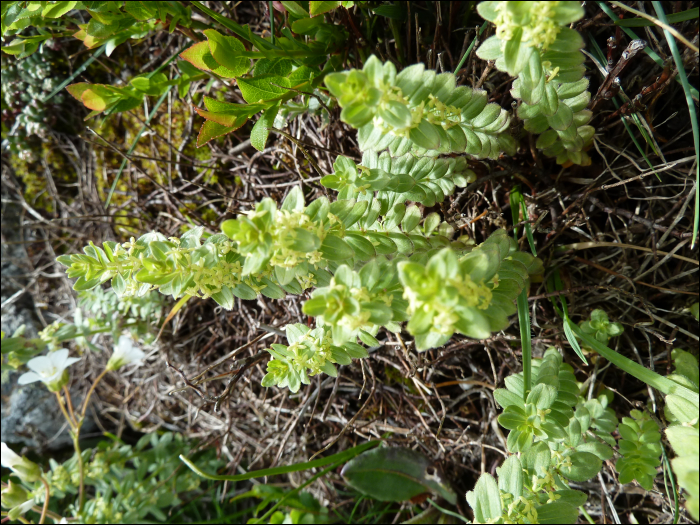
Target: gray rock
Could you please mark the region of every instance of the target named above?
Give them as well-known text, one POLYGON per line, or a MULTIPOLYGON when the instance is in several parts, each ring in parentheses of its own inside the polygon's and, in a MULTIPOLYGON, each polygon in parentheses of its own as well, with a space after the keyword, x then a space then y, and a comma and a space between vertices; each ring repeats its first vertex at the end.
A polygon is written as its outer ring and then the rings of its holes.
MULTIPOLYGON (((39 449, 57 450, 72 445, 72 440, 67 425, 54 394, 50 393, 42 383, 35 383, 23 386, 17 385, 17 379, 21 373, 3 370, 0 409, 2 442, 20 444, 39 449)), ((22 275, 26 273, 28 267, 24 245, 15 243, 20 240, 20 205, 10 202, 12 196, 7 193, 4 184, 2 190, 2 239, 0 293, 3 305, 0 320, 1 327, 7 336, 11 336, 20 325, 25 325, 25 337, 36 337, 41 327, 34 310, 33 300, 29 292, 20 293, 27 284, 22 275)), ((89 415, 81 430, 81 435, 85 435, 95 429, 97 425, 89 415)), ((70 389, 74 407, 79 406, 78 389, 70 389)), ((28 234, 24 239, 32 239, 28 234)))

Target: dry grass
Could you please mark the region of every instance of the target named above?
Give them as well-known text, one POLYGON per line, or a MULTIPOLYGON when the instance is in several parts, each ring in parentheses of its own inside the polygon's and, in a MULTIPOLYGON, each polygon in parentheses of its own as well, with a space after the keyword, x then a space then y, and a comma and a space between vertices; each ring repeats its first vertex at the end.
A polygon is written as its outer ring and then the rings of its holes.
MULTIPOLYGON (((211 301, 191 300, 166 329, 160 343, 151 349, 146 365, 127 375, 109 374, 99 387, 95 407, 103 427, 120 435, 127 427, 143 433, 166 429, 184 433, 218 449, 228 460, 228 473, 302 461, 331 444, 335 451, 389 433, 389 443, 411 447, 440 462, 459 494, 471 489, 480 472, 493 472, 505 455, 505 436, 495 421, 499 411, 492 394, 508 374, 520 371, 519 331, 515 325, 483 342, 456 336, 445 347, 417 355, 408 336, 380 335, 383 344, 366 359, 341 368, 338 379, 319 377, 294 396, 285 390, 260 387, 266 362, 250 360, 271 343, 284 341, 279 332, 287 323, 308 322, 301 312, 302 296, 282 300, 237 301, 234 311, 225 312, 211 301), (217 361, 200 388, 205 395, 219 396, 231 385, 218 410, 185 385, 175 366, 190 380, 217 361), (228 360, 220 358, 258 338, 228 360)), ((590 167, 560 167, 539 155, 526 134, 517 157, 472 164, 481 178, 466 191, 450 197, 435 210, 459 224, 461 232, 481 241, 494 229, 511 224, 508 194, 515 183, 523 185, 538 252, 548 269, 560 269, 573 321, 584 320, 593 308, 602 308, 626 330, 614 343, 615 349, 664 375, 670 372, 672 347, 698 350, 698 325, 683 308, 698 300, 698 246, 691 250, 695 163, 688 117, 679 84, 669 80, 660 92, 649 96, 647 111, 641 115, 651 126, 661 154, 645 151, 661 181, 648 168, 623 127, 610 102, 602 103, 593 122, 597 130, 590 167)), ((207 145, 209 159, 183 154, 202 122, 189 108, 206 87, 203 81, 193 87, 184 106, 168 120, 168 105, 164 104, 152 134, 142 139, 164 185, 159 189, 142 176, 143 158, 133 158, 124 174, 119 202, 105 211, 98 188, 110 184, 119 165, 99 160, 115 158, 111 149, 87 133, 75 138, 55 133, 54 141, 74 170, 75 188, 48 186, 56 205, 53 214, 34 209, 23 199, 20 186, 4 156, 2 183, 23 209, 22 228, 27 256, 25 281, 42 324, 67 317, 76 305, 71 285, 54 259, 59 254, 79 251, 88 241, 118 240, 151 230, 178 236, 191 220, 215 234, 221 221, 248 210, 265 196, 280 202, 291 187, 301 184, 309 201, 326 193, 299 145, 280 135, 272 135, 267 150, 258 153, 248 145, 249 126, 207 145), (183 135, 171 133, 176 119, 185 123, 183 135)), ((597 360, 586 368, 570 349, 543 284, 534 283, 530 295, 535 356, 551 345, 561 348, 580 382, 592 376, 591 395, 602 381, 618 393, 614 406, 619 416, 648 401, 656 411, 659 397, 636 380, 597 360)), ((591 494, 586 510, 598 522, 631 521, 670 522, 674 505, 666 495, 661 475, 653 492, 618 483, 613 463, 607 461, 600 477, 579 486, 591 494)), ((325 174, 331 172, 336 152, 359 158, 354 132, 340 122, 334 109, 330 124, 324 127, 320 117, 305 115, 291 121, 285 132, 301 141, 325 174)), ((455 2, 446 13, 443 6, 443 25, 421 27, 419 60, 453 69, 475 30, 462 30, 455 2)), ((471 55, 459 74, 462 84, 482 83, 494 102, 510 107, 509 78, 471 55)), ((123 57, 131 71, 147 68, 186 43, 184 36, 160 34, 133 48, 133 57, 123 57)), ((621 76, 624 89, 632 95, 660 75, 660 69, 643 54, 621 76)), ((588 18, 578 25, 583 34, 602 43, 616 31, 591 3, 588 18)), ((259 33, 269 29, 260 3, 242 3, 234 8, 236 17, 259 33)), ((88 353, 73 378, 85 388, 106 362, 108 354, 88 353)), ((328 483, 315 483, 312 491, 332 506, 348 507, 338 475, 328 483)), ((669 54, 660 33, 649 27, 650 45, 662 56, 669 54)), ((400 62, 393 44, 374 49, 382 58, 400 62)), ((697 20, 675 26, 685 34, 697 37, 697 20)), ((134 134, 133 129, 112 146, 125 153, 134 134)), ((215 83, 229 101, 241 101, 234 88, 215 83)), ((696 54, 685 65, 692 81, 698 82, 696 54)), ((102 76, 125 66, 104 57, 102 76)), ((406 57, 410 64, 416 61, 414 24, 408 24, 413 46, 406 57)), ((601 79, 589 63, 593 93, 601 79)), ((461 514, 470 515, 459 497, 461 514)), ((367 45, 351 36, 353 46, 367 45)))

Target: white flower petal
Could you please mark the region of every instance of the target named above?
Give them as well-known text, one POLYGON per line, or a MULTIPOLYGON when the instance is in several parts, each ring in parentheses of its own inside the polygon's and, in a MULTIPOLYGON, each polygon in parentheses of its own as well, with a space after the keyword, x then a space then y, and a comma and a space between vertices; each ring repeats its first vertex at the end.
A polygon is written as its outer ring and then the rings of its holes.
POLYGON ((60 349, 54 352, 49 353, 48 357, 50 358, 55 367, 66 368, 67 365, 64 364, 67 359, 69 354, 69 350, 64 348, 65 349, 60 349))
POLYGON ((115 348, 115 353, 126 354, 133 348, 133 341, 130 336, 125 335, 121 335, 118 342, 117 348, 115 348))
POLYGON ((39 374, 43 371, 53 368, 53 363, 49 356, 39 356, 34 358, 33 358, 27 362, 27 367, 35 372, 39 373, 39 374))
POLYGON ((28 372, 21 375, 18 379, 18 384, 23 385, 30 384, 38 381, 42 381, 43 378, 38 374, 34 372, 28 372))
POLYGON ((28 500, 20 505, 20 515, 21 515, 32 509, 35 504, 35 500, 33 498, 29 500, 28 500))
POLYGON ((64 369, 81 360, 80 358, 74 358, 69 358, 64 362, 63 367, 64 369))
POLYGON ((23 459, 7 446, 5 442, 2 442, 0 446, 0 462, 2 466, 11 469, 23 459))

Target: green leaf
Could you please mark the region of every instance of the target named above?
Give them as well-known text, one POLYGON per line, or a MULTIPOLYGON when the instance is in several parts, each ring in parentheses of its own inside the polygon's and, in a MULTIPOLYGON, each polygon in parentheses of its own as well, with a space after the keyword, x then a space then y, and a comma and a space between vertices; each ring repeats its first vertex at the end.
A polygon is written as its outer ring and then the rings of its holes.
POLYGON ((532 47, 521 42, 523 28, 517 27, 513 32, 512 37, 506 42, 503 53, 505 63, 507 72, 512 76, 517 76, 527 64, 533 51, 532 47))
POLYGON ((572 481, 579 482, 587 481, 596 475, 600 470, 602 466, 602 462, 599 457, 589 452, 575 452, 566 457, 571 460, 571 466, 565 466, 561 468, 561 473, 568 479, 572 481))
POLYGON ((335 9, 340 6, 340 1, 309 1, 309 10, 311 17, 314 17, 326 13, 335 9))
POLYGON ((557 112, 559 105, 559 101, 556 89, 554 87, 551 83, 546 83, 543 97, 539 102, 538 106, 543 115, 550 117, 554 116, 557 112))
POLYGON ((526 403, 535 405, 538 409, 542 410, 550 408, 552 404, 557 397, 557 392, 555 388, 549 385, 543 384, 537 384, 527 396, 526 403))
POLYGON ((221 65, 216 61, 211 53, 208 41, 204 41, 195 44, 180 54, 180 57, 199 69, 205 71, 212 72, 224 78, 234 78, 237 76, 235 72, 221 65))
POLYGON ((250 135, 251 145, 259 151, 263 151, 265 148, 266 142, 269 135, 269 128, 273 127, 274 121, 281 105, 277 102, 276 104, 266 110, 265 110, 252 129, 250 135))
POLYGON ((410 129, 409 136, 410 140, 420 147, 430 150, 436 150, 440 148, 441 142, 440 135, 436 128, 436 126, 424 119, 420 123, 417 127, 410 129))
POLYGON ((244 119, 239 125, 237 121, 234 126, 225 126, 209 120, 206 120, 200 129, 197 139, 197 146, 198 148, 209 142, 209 141, 232 132, 241 127, 245 121, 244 119))
POLYGON ((237 83, 246 102, 251 103, 262 102, 277 99, 289 92, 287 88, 291 86, 288 78, 275 75, 266 74, 258 77, 248 78, 238 78, 237 83))
POLYGON ((579 513, 578 508, 567 502, 558 500, 536 507, 537 515, 537 523, 542 524, 573 524, 577 523, 579 513))
POLYGON ((125 1, 125 11, 137 20, 141 21, 145 21, 155 17, 157 11, 150 6, 151 2, 141 1, 125 1))
MULTIPOLYGON (((700 12, 700 8, 695 7, 681 12, 666 14, 667 23, 672 24, 682 22, 688 20, 698 19, 700 12)), ((627 18, 625 19, 619 19, 614 21, 615 26, 628 27, 646 27, 655 25, 654 22, 645 18, 627 18)))
POLYGON ((501 504, 500 492, 494 478, 490 474, 486 473, 481 475, 475 486, 474 491, 467 492, 466 499, 474 512, 475 520, 480 523, 486 523, 494 521, 501 517, 503 512, 501 504))
POLYGON ((680 423, 687 423, 696 422, 700 416, 698 405, 677 395, 668 395, 665 399, 666 405, 669 410, 680 423))
POLYGON ((284 200, 280 209, 285 210, 292 212, 299 212, 303 211, 304 207, 304 196, 302 191, 299 186, 294 186, 290 191, 284 200))
POLYGON ((517 456, 513 455, 507 458, 501 467, 497 468, 498 478, 498 486, 501 492, 505 492, 513 495, 515 501, 522 495, 523 483, 523 470, 520 460, 517 456))
POLYGON ((69 11, 75 8, 77 1, 59 1, 52 4, 46 5, 42 12, 42 16, 45 18, 54 19, 59 18, 65 14, 69 11))
POLYGON ((551 458, 551 452, 546 442, 538 442, 525 453, 521 458, 522 465, 528 472, 528 477, 535 475, 542 478, 550 468, 551 458))
POLYGON ((404 232, 409 233, 418 225, 421 219, 421 213, 418 207, 413 204, 406 208, 405 213, 401 222, 401 227, 404 232))
POLYGON ((685 456, 693 454, 697 454, 699 433, 697 428, 679 425, 675 425, 666 429, 665 433, 676 455, 681 456, 685 456))
POLYGON ((362 493, 380 501, 406 501, 422 493, 433 492, 443 497, 452 504, 456 504, 456 495, 451 489, 448 482, 436 466, 420 453, 407 448, 391 447, 382 447, 366 452, 347 463, 342 470, 341 474, 350 486, 362 493))
POLYGON ((309 13, 301 6, 300 2, 294 1, 282 0, 282 5, 291 13, 297 16, 302 17, 308 17, 309 13))
POLYGON ((354 250, 343 240, 333 235, 326 236, 321 245, 320 250, 324 258, 330 261, 344 261, 354 256, 355 254, 354 250))
POLYGON ((576 450, 580 452, 589 452, 595 455, 602 460, 607 460, 612 458, 614 454, 613 450, 609 446, 599 442, 595 441, 591 441, 586 443, 582 443, 576 446, 576 450))
POLYGON ((522 395, 519 395, 505 389, 496 389, 494 392, 494 397, 498 404, 504 409, 510 405, 514 405, 518 407, 522 410, 524 410, 524 403, 522 395))
POLYGON ((246 52, 245 46, 235 37, 221 35, 219 32, 213 29, 209 29, 204 31, 205 36, 207 36, 209 48, 212 56, 217 63, 228 70, 235 78, 243 75, 249 71, 251 64, 250 59, 240 55, 246 52))

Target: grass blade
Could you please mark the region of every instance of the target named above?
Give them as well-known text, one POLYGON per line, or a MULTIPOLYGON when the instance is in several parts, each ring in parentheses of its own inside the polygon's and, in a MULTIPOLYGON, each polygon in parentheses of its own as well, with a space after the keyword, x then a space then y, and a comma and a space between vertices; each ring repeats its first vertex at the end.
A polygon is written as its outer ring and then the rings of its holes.
MULTIPOLYGON (((689 110, 693 134, 696 159, 696 184, 695 205, 692 242, 691 249, 694 248, 697 238, 700 219, 700 165, 698 165, 697 158, 700 151, 699 141, 700 137, 700 132, 698 129, 697 116, 694 103, 692 97, 691 89, 683 63, 682 58, 677 46, 673 35, 664 27, 664 33, 673 56, 678 72, 678 76, 684 91, 686 100, 689 110)), ((659 1, 653 1, 652 3, 661 21, 667 24, 667 20, 662 5, 659 1)))
POLYGON ((517 299, 518 317, 521 337, 521 341, 523 368, 523 373, 524 387, 523 398, 526 399, 531 389, 532 378, 531 365, 531 338, 530 321, 528 305, 527 289, 523 289, 517 299))
POLYGON ((456 75, 463 65, 476 43, 478 39, 484 32, 489 22, 485 21, 480 28, 478 33, 465 52, 457 66, 454 73, 456 75))
MULTIPOLYGON (((557 308, 556 298, 552 296, 551 300, 556 313, 562 317, 564 330, 565 335, 569 344, 585 365, 589 365, 585 357, 575 336, 569 327, 570 319, 568 315, 568 308, 566 300, 564 296, 560 294, 559 299, 561 301, 562 309, 557 308)), ((547 284, 548 291, 550 292, 554 290, 559 291, 563 290, 563 286, 561 280, 558 267, 556 268, 547 284)))
POLYGON ((69 84, 88 67, 93 62, 105 51, 106 45, 103 45, 89 58, 66 79, 42 100, 42 103, 46 103, 53 97, 66 87, 69 84))
POLYGON ((700 398, 699 394, 694 392, 689 389, 662 376, 635 362, 613 350, 582 331, 580 327, 568 321, 570 330, 587 344, 592 349, 619 368, 631 375, 665 394, 675 394, 697 405, 700 404, 700 398))
POLYGON ((256 478, 290 473, 347 461, 353 458, 363 452, 380 444, 379 439, 362 444, 340 453, 311 461, 285 466, 259 470, 237 475, 215 475, 206 473, 198 468, 193 462, 183 455, 179 456, 182 461, 192 470, 199 475, 207 479, 233 482, 256 478))
MULTIPOLYGON (((173 86, 168 86, 168 87, 158 100, 142 126, 136 136, 126 155, 128 156, 132 154, 136 147, 141 137, 146 130, 148 125, 155 115, 160 106, 164 101, 173 86)), ((107 198, 105 204, 105 211, 109 207, 112 197, 120 178, 127 163, 127 158, 123 159, 123 160, 112 184, 107 198)))
MULTIPOLYGON (((603 0, 597 0, 597 5, 615 22, 621 20, 603 0)), ((648 46, 643 51, 662 68, 664 66, 664 62, 662 58, 648 46)), ((627 27, 620 27, 630 38, 634 40, 639 38, 636 33, 627 27)), ((690 87, 690 91, 694 99, 698 99, 699 95, 698 90, 691 86, 690 87)), ((680 76, 676 80, 681 83, 680 76)))

